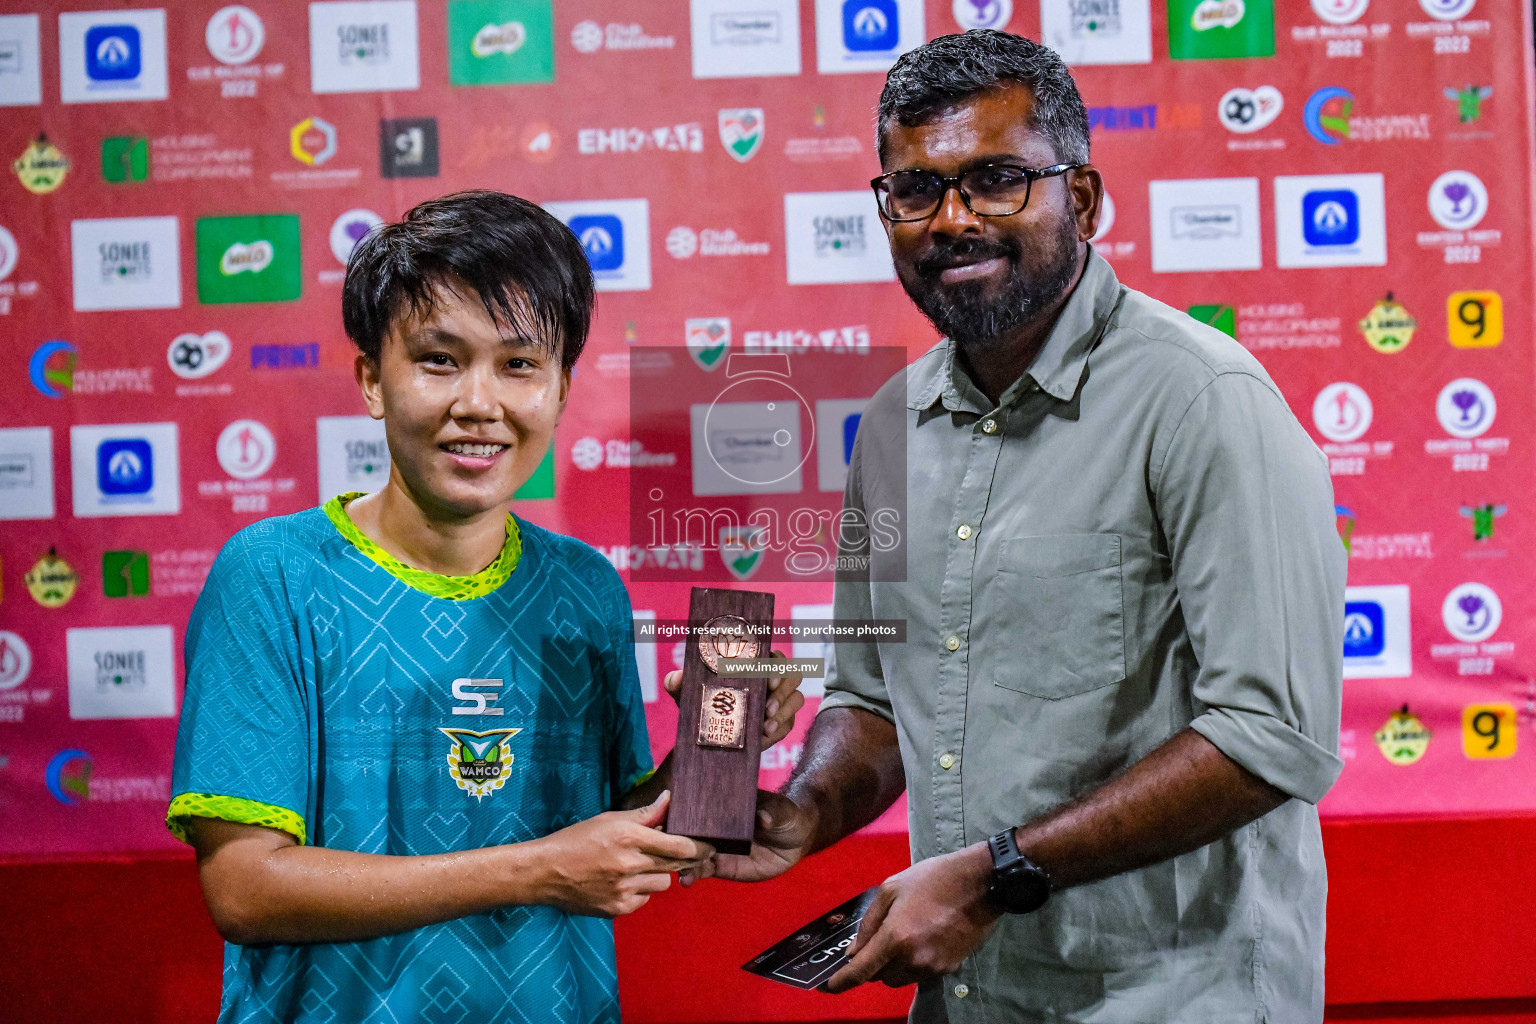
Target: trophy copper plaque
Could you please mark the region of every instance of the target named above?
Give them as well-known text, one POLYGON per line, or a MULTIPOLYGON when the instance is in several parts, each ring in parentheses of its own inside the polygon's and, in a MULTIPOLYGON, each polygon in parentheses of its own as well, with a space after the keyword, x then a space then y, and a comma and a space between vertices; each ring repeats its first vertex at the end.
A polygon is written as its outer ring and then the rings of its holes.
POLYGON ((673 764, 673 794, 666 831, 706 841, 723 853, 748 854, 754 829, 758 772, 767 685, 766 677, 722 677, 717 674, 721 659, 768 655, 775 597, 769 593, 695 587, 691 595, 689 621, 695 633, 685 647, 678 731, 673 764))

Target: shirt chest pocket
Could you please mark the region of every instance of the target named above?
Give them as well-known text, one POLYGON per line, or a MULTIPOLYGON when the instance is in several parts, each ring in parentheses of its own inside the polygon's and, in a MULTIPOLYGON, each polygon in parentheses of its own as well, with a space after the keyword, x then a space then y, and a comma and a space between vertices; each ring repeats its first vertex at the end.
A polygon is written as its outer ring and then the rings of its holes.
POLYGON ((1114 534, 1079 534, 1012 538, 1003 541, 992 599, 999 603, 999 617, 1011 635, 1000 639, 1014 654, 997 658, 993 681, 997 686, 1042 698, 1060 699, 1118 683, 1125 675, 1121 537, 1114 534))

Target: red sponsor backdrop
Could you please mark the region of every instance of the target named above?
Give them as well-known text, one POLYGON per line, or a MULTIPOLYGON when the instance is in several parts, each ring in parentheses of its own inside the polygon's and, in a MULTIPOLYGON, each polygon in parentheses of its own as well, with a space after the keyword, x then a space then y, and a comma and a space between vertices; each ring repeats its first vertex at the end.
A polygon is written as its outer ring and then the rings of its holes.
MULTIPOLYGON (((40 103, 6 106, 0 152, 18 164, 0 184, 0 338, 6 368, 0 500, 0 854, 47 855, 162 849, 185 623, 211 556, 242 525, 316 505, 325 483, 377 473, 364 434, 322 435, 316 419, 362 414, 339 314, 342 262, 333 248, 362 210, 394 219, 420 200, 464 187, 493 187, 563 207, 608 281, 590 340, 551 456, 552 496, 520 499, 517 513, 595 544, 623 569, 644 552, 628 538, 629 372, 647 349, 683 346, 692 321, 728 321, 733 350, 826 345, 858 360, 863 346, 927 349, 935 335, 880 267, 878 224, 857 198, 786 203, 785 194, 856 193, 879 168, 870 143, 879 73, 833 74, 844 4, 739 4, 775 15, 767 25, 729 24, 730 4, 559 3, 501 0, 250 6, 265 35, 255 58, 226 64, 237 44, 208 34, 220 4, 191 2, 165 11, 165 99, 154 99, 155 20, 128 6, 92 24, 138 33, 126 51, 46 2, 0 26, 0 92, 39 68, 40 103), (797 73, 719 78, 721 47, 756 34, 798 41, 797 73), (467 48, 530 82, 477 85, 467 48), (227 338, 227 362, 194 378, 181 338, 215 363, 227 338), (374 74, 386 87, 346 92, 349 74, 374 74), (415 26, 417 81, 400 71, 415 26), (70 162, 61 184, 44 192, 58 153, 70 162), (143 492, 142 451, 154 452, 155 485, 143 492), (100 309, 129 293, 152 309, 100 309), (140 424, 175 424, 174 459, 163 435, 140 424), (36 504, 51 466, 51 511, 36 504), (253 228, 223 218, 276 215, 253 228)), ((1530 9, 1512 0, 1391 0, 1193 5, 1146 8, 1150 62, 1074 67, 1095 123, 1093 146, 1115 209, 1098 245, 1124 282, 1227 329, 1262 359, 1331 461, 1354 587, 1341 780, 1323 807, 1334 816, 1511 812, 1534 807, 1531 506, 1533 401, 1530 9), (1231 45, 1258 56, 1218 59, 1191 25, 1236 12, 1260 28, 1231 45)), ((928 38, 989 17, 1034 38, 1043 30, 1038 4, 870 1, 877 12, 920 13, 928 38)), ((664 619, 686 615, 686 584, 634 583, 634 606, 664 619)), ((770 585, 785 610, 830 602, 830 584, 770 585)), ((649 708, 656 753, 670 748, 676 716, 664 695, 649 708)), ((776 785, 792 764, 802 729, 764 759, 764 782, 776 785)), ((643 674, 674 667, 674 647, 640 647, 643 674)), ((1127 40, 1136 34, 1137 10, 1127 0, 1104 5, 1127 40)), ((904 828, 900 807, 874 827, 904 828)))

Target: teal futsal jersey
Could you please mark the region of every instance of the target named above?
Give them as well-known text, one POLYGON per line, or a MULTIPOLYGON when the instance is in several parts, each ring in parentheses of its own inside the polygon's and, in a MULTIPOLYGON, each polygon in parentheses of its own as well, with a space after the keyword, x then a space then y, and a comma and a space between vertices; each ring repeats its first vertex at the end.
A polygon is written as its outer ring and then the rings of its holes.
MULTIPOLYGON (((344 510, 350 494, 317 509, 256 523, 231 539, 218 557, 189 623, 186 641, 186 692, 178 732, 168 824, 183 840, 188 816, 205 816, 283 829, 308 845, 386 855, 435 854, 533 840, 608 810, 653 767, 633 649, 629 598, 613 567, 588 545, 512 518, 502 556, 475 577, 441 577, 402 565, 358 532, 344 510)), ((377 1024, 619 1021, 612 923, 543 906, 519 906, 363 942, 226 947, 220 1022, 337 1022, 377 1024)))

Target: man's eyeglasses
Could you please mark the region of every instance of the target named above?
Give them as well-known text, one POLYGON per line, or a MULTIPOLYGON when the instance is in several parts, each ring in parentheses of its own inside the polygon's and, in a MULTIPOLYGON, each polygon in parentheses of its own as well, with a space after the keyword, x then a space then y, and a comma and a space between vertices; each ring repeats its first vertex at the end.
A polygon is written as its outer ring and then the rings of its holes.
POLYGON ((950 188, 957 188, 966 206, 974 215, 992 217, 1010 216, 1023 210, 1028 202, 1033 182, 1038 179, 1060 175, 1083 165, 1071 163, 1062 163, 1038 169, 1006 164, 990 164, 970 169, 958 176, 946 177, 931 171, 919 169, 902 170, 882 175, 871 180, 880 210, 887 219, 895 222, 925 220, 936 213, 950 188))

